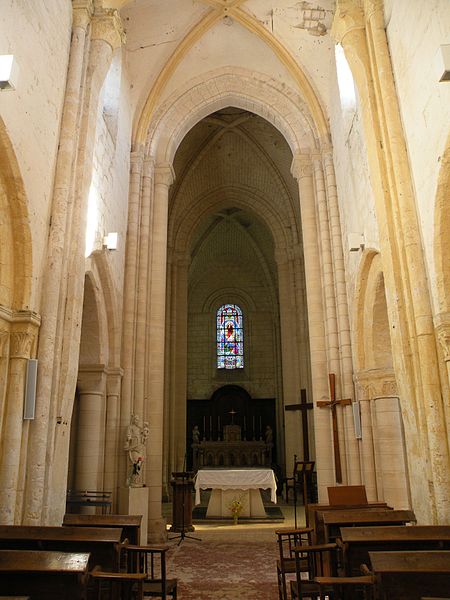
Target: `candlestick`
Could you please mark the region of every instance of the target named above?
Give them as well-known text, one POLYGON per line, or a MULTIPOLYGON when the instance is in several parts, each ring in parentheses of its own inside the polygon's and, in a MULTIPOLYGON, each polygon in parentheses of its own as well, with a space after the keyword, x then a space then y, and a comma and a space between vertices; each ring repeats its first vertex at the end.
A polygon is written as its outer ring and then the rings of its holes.
POLYGON ((262 419, 260 415, 259 421, 259 425, 260 439, 262 439, 262 419))
POLYGON ((209 421, 209 436, 212 441, 212 416, 210 416, 209 421))
POLYGON ((207 417, 203 416, 203 439, 206 439, 206 418, 207 417))

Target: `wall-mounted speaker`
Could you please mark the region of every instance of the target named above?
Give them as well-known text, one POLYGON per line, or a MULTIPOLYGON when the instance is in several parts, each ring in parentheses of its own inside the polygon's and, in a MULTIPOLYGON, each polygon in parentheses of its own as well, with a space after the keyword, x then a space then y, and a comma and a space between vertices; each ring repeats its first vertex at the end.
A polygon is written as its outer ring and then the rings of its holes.
POLYGON ((28 359, 27 364, 26 379, 24 403, 24 411, 23 418, 26 420, 31 420, 35 418, 35 410, 36 390, 38 359, 28 359))
POLYGON ((356 439, 362 439, 361 415, 360 412, 360 402, 357 401, 352 403, 353 414, 354 426, 355 435, 356 439))

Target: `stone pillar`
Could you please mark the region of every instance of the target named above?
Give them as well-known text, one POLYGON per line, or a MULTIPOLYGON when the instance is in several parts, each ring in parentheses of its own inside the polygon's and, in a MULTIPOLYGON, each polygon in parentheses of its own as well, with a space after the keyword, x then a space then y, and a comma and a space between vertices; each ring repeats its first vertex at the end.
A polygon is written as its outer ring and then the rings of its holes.
POLYGON ((27 428, 23 420, 24 396, 26 380, 27 362, 34 352, 39 320, 35 314, 22 312, 24 313, 12 313, 9 331, 3 330, 2 335, 2 357, 8 359, 7 387, 3 411, 2 448, 0 464, 0 524, 11 525, 20 523, 22 503, 23 481, 25 473, 23 455, 25 439, 24 432, 27 428))
MULTIPOLYGON (((309 155, 296 154, 293 160, 291 171, 294 177, 298 180, 302 227, 308 312, 308 319, 310 342, 312 385, 312 397, 314 404, 319 400, 329 398, 328 382, 326 375, 328 371, 324 323, 325 319, 322 297, 322 281, 320 267, 320 258, 318 240, 318 229, 316 220, 315 203, 311 159, 309 155)), ((335 484, 331 435, 331 423, 328 411, 314 408, 314 425, 316 445, 316 460, 318 481, 319 503, 327 500, 327 487, 335 484)))
POLYGON ((60 360, 56 356, 56 337, 60 303, 60 285, 64 270, 64 252, 67 241, 67 225, 73 182, 73 164, 78 138, 80 104, 82 99, 82 85, 87 38, 87 31, 93 12, 93 2, 89 0, 74 5, 72 38, 58 152, 56 162, 54 188, 46 263, 43 272, 42 297, 42 324, 40 332, 38 352, 39 366, 36 400, 36 418, 30 429, 28 468, 28 486, 25 493, 25 505, 24 524, 41 524, 46 473, 47 437, 49 425, 50 406, 53 397, 52 392, 56 364, 60 360))
POLYGON ((153 214, 151 232, 151 254, 149 278, 151 282, 148 307, 149 327, 149 334, 147 342, 147 362, 146 366, 148 394, 146 412, 148 416, 150 433, 148 445, 148 455, 146 482, 149 489, 149 539, 165 537, 165 528, 161 518, 162 478, 162 462, 164 415, 164 380, 165 346, 166 284, 167 254, 168 199, 169 188, 174 179, 174 173, 171 164, 156 165, 154 179, 153 214))
POLYGON ((75 488, 83 490, 103 490, 104 484, 104 460, 105 438, 106 406, 106 373, 103 365, 90 365, 84 367, 80 365, 77 385, 79 394, 78 425, 76 447, 76 457, 75 488))
MULTIPOLYGON (((130 185, 128 201, 128 214, 124 282, 123 319, 122 353, 123 375, 120 414, 120 426, 119 439, 125 439, 125 434, 133 408, 134 378, 135 350, 135 340, 134 336, 136 324, 135 300, 136 296, 139 248, 139 237, 142 176, 144 162, 143 151, 141 148, 131 153, 131 164, 130 185)), ((126 481, 127 464, 124 453, 120 453, 119 462, 119 470, 120 486, 126 481)))
MULTIPOLYGON (((104 490, 112 492, 118 488, 119 484, 123 484, 119 479, 118 469, 119 457, 122 453, 120 433, 120 401, 121 397, 120 392, 123 373, 122 369, 107 369, 106 390, 106 422, 105 445, 104 482, 104 490)), ((114 504, 112 511, 117 511, 116 504, 114 504)), ((116 502, 115 498, 112 499, 116 502)))
POLYGON ((135 297, 135 350, 133 412, 140 415, 145 415, 145 354, 144 350, 150 332, 147 322, 148 296, 149 288, 148 284, 149 266, 150 230, 152 226, 153 192, 154 160, 146 159, 143 166, 141 189, 141 199, 138 256, 138 268, 136 285, 134 289, 135 297))
MULTIPOLYGON (((295 293, 292 278, 292 260, 286 248, 277 248, 276 253, 276 258, 278 277, 280 316, 281 350, 281 356, 283 391, 283 406, 299 403, 300 388, 300 358, 298 350, 296 331, 297 309, 295 299, 295 293)), ((299 412, 284 412, 286 467, 286 474, 292 473, 293 469, 294 453, 300 458, 303 456, 301 418, 299 412)))
MULTIPOLYGON (((343 248, 342 234, 336 183, 332 151, 331 148, 323 151, 323 164, 328 203, 328 213, 333 270, 335 286, 335 295, 341 375, 342 376, 341 389, 342 397, 354 400, 353 367, 350 328, 343 248)), ((354 430, 352 406, 343 406, 345 437, 345 445, 347 469, 347 482, 351 485, 356 485, 361 483, 360 453, 354 430)))
POLYGON ((450 518, 450 459, 442 389, 439 376, 438 357, 434 332, 428 282, 406 146, 384 25, 383 4, 381 0, 338 0, 332 34, 343 46, 358 88, 368 152, 370 175, 374 192, 387 301, 395 372, 400 394, 406 434, 413 506, 420 523, 447 523, 450 518))
MULTIPOLYGON (((169 494, 169 484, 171 480, 171 472, 184 470, 185 466, 186 442, 186 411, 187 377, 187 337, 188 277, 190 258, 189 254, 175 253, 169 262, 168 272, 171 276, 168 285, 168 297, 170 301, 170 315, 168 319, 167 346, 166 354, 168 361, 166 368, 167 381, 165 387, 165 394, 168 401, 168 409, 165 414, 164 423, 164 453, 163 482, 165 496, 169 494)), ((186 443, 190 444, 192 440, 188 439, 186 443)))

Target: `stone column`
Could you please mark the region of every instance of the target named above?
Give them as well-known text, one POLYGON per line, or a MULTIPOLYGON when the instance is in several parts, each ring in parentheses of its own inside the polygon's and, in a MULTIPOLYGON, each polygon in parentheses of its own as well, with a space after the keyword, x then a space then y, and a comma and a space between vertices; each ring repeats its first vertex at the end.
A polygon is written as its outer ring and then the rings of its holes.
MULTIPOLYGON (((311 159, 309 155, 298 154, 294 157, 291 169, 292 174, 298 181, 302 226, 308 311, 308 318, 310 341, 312 384, 312 392, 314 405, 318 400, 329 398, 328 382, 326 375, 328 371, 324 322, 325 318, 322 297, 322 281, 320 267, 320 258, 318 240, 318 229, 316 220, 315 203, 311 159)), ((327 487, 335 484, 331 435, 331 426, 330 417, 326 410, 319 410, 315 407, 314 412, 314 423, 316 447, 316 460, 318 481, 319 503, 327 500, 327 487)))
POLYGON ((368 152, 371 180, 374 191, 387 300, 395 372, 400 394, 405 425, 413 504, 419 522, 444 523, 450 520, 450 460, 444 409, 427 276, 410 170, 384 24, 383 5, 381 0, 338 0, 332 32, 337 41, 342 43, 358 88, 368 152))
MULTIPOLYGON (((118 368, 114 369, 107 369, 106 390, 106 423, 105 446, 104 481, 104 490, 114 492, 123 481, 119 481, 118 467, 119 456, 123 454, 123 450, 120 443, 124 438, 119 437, 120 431, 119 422, 120 412, 121 384, 123 373, 123 369, 118 368)), ((116 506, 113 506, 113 512, 117 510, 116 506)))
MULTIPOLYGON (((136 309, 135 311, 138 267, 140 216, 142 177, 144 162, 143 148, 140 148, 131 153, 131 164, 130 185, 128 201, 128 214, 124 282, 123 321, 122 354, 123 373, 120 415, 120 426, 119 439, 125 439, 125 434, 133 409, 135 346, 136 309)), ((119 476, 122 480, 119 484, 124 485, 126 479, 127 465, 125 453, 121 453, 119 459, 119 476)))
MULTIPOLYGON (((335 287, 335 297, 341 371, 342 380, 341 385, 341 393, 344 398, 354 399, 353 367, 349 318, 342 235, 337 190, 332 152, 331 148, 323 150, 323 164, 328 203, 328 215, 331 239, 330 239, 335 287)), ((349 485, 356 485, 361 483, 360 456, 358 443, 355 437, 352 409, 352 405, 343 407, 345 434, 346 445, 347 479, 349 485)))
POLYGON ((153 183, 154 171, 154 162, 152 158, 144 161, 142 178, 139 237, 138 262, 138 270, 135 290, 135 321, 136 325, 135 332, 135 350, 133 412, 139 415, 145 415, 145 349, 150 331, 147 322, 148 298, 149 288, 148 284, 149 266, 150 231, 152 226, 153 214, 153 200, 154 187, 153 183))
POLYGON ((75 485, 76 489, 87 490, 103 490, 104 484, 104 461, 105 439, 106 405, 106 374, 104 365, 90 365, 84 367, 80 365, 77 385, 79 392, 78 427, 77 431, 75 485))
POLYGON ((151 283, 148 306, 149 332, 147 343, 147 362, 146 366, 148 394, 146 412, 148 416, 150 433, 149 439, 146 483, 149 488, 149 536, 158 539, 165 536, 165 529, 161 518, 162 478, 162 459, 163 441, 162 436, 164 425, 164 381, 165 347, 166 285, 167 253, 168 201, 169 188, 175 178, 172 166, 168 164, 155 166, 154 183, 153 215, 151 233, 151 254, 149 279, 151 283))
POLYGON ((370 375, 363 373, 359 373, 355 376, 357 400, 360 402, 361 427, 362 436, 361 443, 361 460, 362 482, 365 486, 368 500, 372 502, 379 500, 376 478, 372 416, 370 393, 370 384, 369 386, 370 375))
POLYGON ((78 140, 79 114, 82 97, 82 83, 84 72, 84 63, 87 41, 87 31, 93 12, 93 1, 88 0, 74 3, 72 38, 58 152, 56 161, 55 178, 46 262, 43 274, 41 313, 42 317, 38 351, 39 365, 36 399, 36 417, 30 429, 28 468, 29 476, 29 484, 25 494, 25 505, 24 524, 40 524, 45 486, 46 470, 47 438, 55 368, 60 359, 56 357, 56 337, 60 303, 60 285, 64 270, 64 252, 67 241, 67 226, 70 207, 69 197, 73 191, 73 164, 78 140))
MULTIPOLYGON (((280 316, 281 356, 283 391, 283 406, 299 403, 300 387, 300 358, 298 350, 296 331, 296 310, 295 293, 292 278, 292 260, 288 255, 287 248, 276 248, 276 258, 278 277, 280 316)), ((295 453, 300 459, 303 455, 301 418, 299 412, 289 412, 284 412, 286 467, 286 473, 292 473, 295 453)))
POLYGON ((2 350, 4 357, 8 357, 7 387, 3 412, 2 447, 0 466, 0 523, 6 525, 20 524, 23 489, 23 482, 25 473, 23 452, 25 440, 24 431, 27 427, 23 420, 24 397, 26 381, 27 362, 35 350, 35 344, 39 322, 36 314, 23 312, 24 313, 12 313, 9 334, 4 330, 2 337, 2 350))

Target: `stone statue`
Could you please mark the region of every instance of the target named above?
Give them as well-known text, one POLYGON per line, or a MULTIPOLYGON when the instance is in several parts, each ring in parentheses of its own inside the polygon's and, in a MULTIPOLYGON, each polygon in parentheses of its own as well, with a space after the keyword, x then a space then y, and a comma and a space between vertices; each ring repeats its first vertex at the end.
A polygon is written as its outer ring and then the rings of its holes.
POLYGON ((124 448, 128 453, 129 460, 131 464, 131 471, 128 480, 129 487, 142 487, 143 485, 141 469, 146 457, 146 443, 149 433, 148 421, 141 424, 139 417, 135 414, 131 415, 130 424, 127 429, 127 436, 124 448))
POLYGON ((192 443, 194 444, 198 444, 200 440, 200 433, 199 429, 197 425, 196 424, 193 428, 192 433, 192 443))
POLYGON ((271 427, 269 425, 266 426, 265 435, 265 440, 266 444, 272 444, 273 442, 273 432, 271 427))

